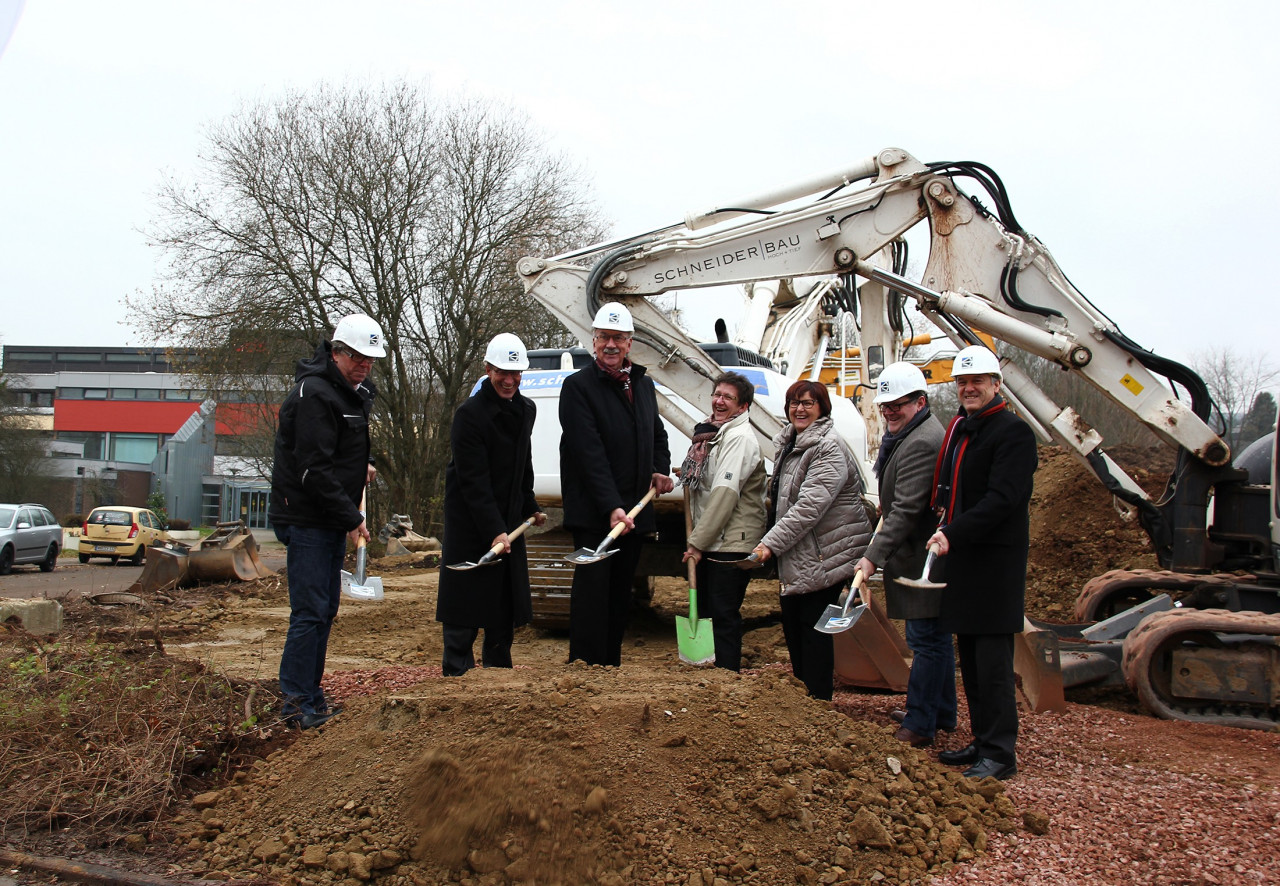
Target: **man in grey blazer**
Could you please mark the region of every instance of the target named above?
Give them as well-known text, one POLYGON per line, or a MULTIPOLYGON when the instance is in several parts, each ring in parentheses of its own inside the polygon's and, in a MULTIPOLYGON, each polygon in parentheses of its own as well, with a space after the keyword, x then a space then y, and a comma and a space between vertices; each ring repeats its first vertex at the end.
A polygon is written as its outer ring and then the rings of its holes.
POLYGON ((883 523, 858 566, 868 578, 882 567, 889 617, 906 620, 906 641, 913 653, 905 712, 893 712, 902 725, 894 737, 914 747, 931 746, 936 730, 953 731, 957 716, 954 648, 951 633, 938 630, 941 590, 904 587, 897 578, 919 576, 926 556, 926 542, 936 529, 937 519, 929 508, 935 465, 945 432, 940 423, 930 414, 924 374, 911 363, 899 362, 886 367, 877 380, 875 401, 887 425, 874 469, 878 479, 883 523))

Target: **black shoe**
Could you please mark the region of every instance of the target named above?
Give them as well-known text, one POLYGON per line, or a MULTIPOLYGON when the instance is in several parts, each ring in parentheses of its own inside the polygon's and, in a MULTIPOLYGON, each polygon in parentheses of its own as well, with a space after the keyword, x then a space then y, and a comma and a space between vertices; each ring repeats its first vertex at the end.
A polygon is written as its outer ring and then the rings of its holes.
POLYGON ((982 758, 977 764, 964 771, 963 775, 968 778, 979 779, 991 777, 1001 780, 1005 780, 1017 774, 1016 762, 1004 763, 988 758, 982 758))
POLYGON ((906 710, 891 710, 890 715, 891 719, 900 724, 904 722, 906 717, 906 710))
POLYGON ((971 743, 961 750, 944 751, 939 754, 939 761, 946 765, 957 766, 961 765, 970 766, 980 763, 982 759, 976 743, 971 743))
POLYGON ((301 713, 293 715, 287 718, 287 721, 290 726, 303 730, 321 727, 337 715, 336 710, 323 713, 301 713))

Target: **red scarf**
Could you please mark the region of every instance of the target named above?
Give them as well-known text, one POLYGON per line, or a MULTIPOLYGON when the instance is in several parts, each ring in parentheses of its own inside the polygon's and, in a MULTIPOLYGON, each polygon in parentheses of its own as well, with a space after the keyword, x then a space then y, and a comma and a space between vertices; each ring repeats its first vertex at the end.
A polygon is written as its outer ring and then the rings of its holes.
POLYGON ((595 362, 597 367, 613 380, 621 385, 623 391, 629 403, 633 403, 633 393, 631 387, 631 377, 629 371, 631 364, 629 360, 625 361, 621 369, 612 369, 606 366, 597 358, 595 362))
POLYGON ((984 420, 1006 408, 1006 402, 998 394, 985 410, 973 416, 969 416, 962 410, 954 417, 948 426, 935 466, 931 507, 939 515, 939 526, 949 524, 954 518, 959 498, 961 464, 970 441, 984 420))

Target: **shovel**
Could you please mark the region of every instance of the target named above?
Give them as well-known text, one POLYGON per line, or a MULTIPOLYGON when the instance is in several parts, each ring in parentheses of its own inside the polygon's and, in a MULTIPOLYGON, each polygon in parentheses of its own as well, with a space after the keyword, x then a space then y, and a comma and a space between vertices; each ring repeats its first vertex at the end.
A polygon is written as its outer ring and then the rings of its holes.
POLYGON ((921 575, 918 579, 898 578, 898 583, 905 586, 920 589, 938 589, 946 587, 946 582, 940 583, 931 581, 929 577, 935 561, 938 551, 937 545, 930 545, 921 575))
MULTIPOLYGON (((361 536, 356 541, 356 566, 354 575, 345 571, 341 571, 341 592, 354 599, 363 600, 382 600, 384 595, 381 577, 366 577, 367 551, 365 539, 361 536)), ((365 496, 363 492, 359 509, 363 516, 365 508, 365 496)))
POLYGON ((828 634, 838 634, 851 628, 866 611, 866 604, 861 602, 851 610, 850 606, 856 597, 860 598, 861 590, 864 580, 863 571, 857 570, 843 607, 835 604, 828 605, 814 627, 817 631, 828 634))
MULTIPOLYGON (((574 566, 595 563, 617 552, 617 549, 611 549, 611 545, 620 537, 626 527, 625 521, 619 521, 595 549, 583 547, 565 556, 564 560, 574 566)), ((627 514, 627 518, 634 519, 647 504, 653 499, 657 492, 656 487, 650 487, 649 491, 627 514)))
MULTIPOLYGON (((497 558, 503 551, 503 543, 498 543, 477 561, 466 561, 455 564, 449 564, 447 568, 460 571, 468 570, 497 562, 497 558)), ((535 523, 535 517, 531 516, 519 526, 508 534, 508 542, 514 541, 535 523)))
POLYGON ((733 565, 742 570, 752 570, 760 567, 764 565, 758 554, 753 552, 748 557, 733 561, 733 565))
MULTIPOLYGON (((696 562, 691 559, 687 562, 689 586, 689 617, 675 616, 679 656, 682 661, 695 665, 713 665, 715 661, 713 626, 711 619, 699 619, 697 608, 696 575, 696 562)), ((686 538, 692 533, 692 523, 688 488, 685 487, 685 510, 686 538)))

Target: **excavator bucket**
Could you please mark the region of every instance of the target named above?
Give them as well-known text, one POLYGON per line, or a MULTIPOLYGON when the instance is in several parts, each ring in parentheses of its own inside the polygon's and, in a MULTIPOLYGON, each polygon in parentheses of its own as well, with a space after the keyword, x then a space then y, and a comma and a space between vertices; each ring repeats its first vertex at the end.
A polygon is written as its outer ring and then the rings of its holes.
POLYGON ((1018 678, 1020 695, 1034 712, 1048 712, 1063 713, 1066 709, 1063 678, 1057 635, 1052 631, 1039 629, 1024 617, 1024 632, 1015 635, 1015 672, 1018 678))
POLYGON ((194 550, 178 544, 156 545, 148 549, 145 567, 140 577, 127 591, 134 593, 156 592, 179 587, 233 581, 250 581, 276 574, 263 564, 258 555, 258 546, 252 533, 239 521, 229 523, 219 523, 212 534, 203 540, 199 548, 194 550))
POLYGON ((144 569, 138 579, 126 591, 135 594, 155 593, 173 589, 184 585, 188 570, 189 550, 186 546, 174 543, 152 545, 147 550, 144 569))
POLYGON ((836 680, 841 685, 906 692, 909 673, 909 650, 894 626, 870 593, 864 597, 870 617, 859 618, 849 629, 833 635, 836 680))

